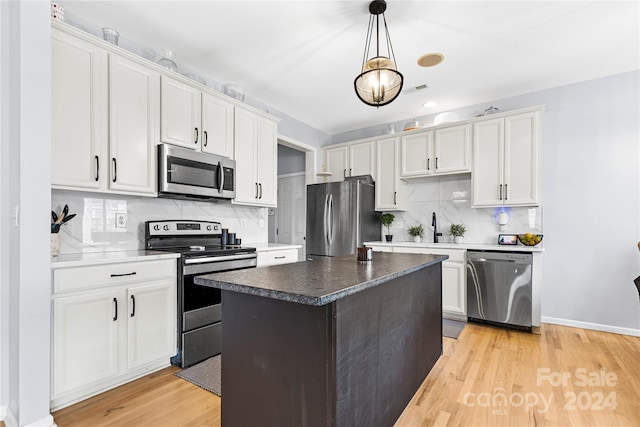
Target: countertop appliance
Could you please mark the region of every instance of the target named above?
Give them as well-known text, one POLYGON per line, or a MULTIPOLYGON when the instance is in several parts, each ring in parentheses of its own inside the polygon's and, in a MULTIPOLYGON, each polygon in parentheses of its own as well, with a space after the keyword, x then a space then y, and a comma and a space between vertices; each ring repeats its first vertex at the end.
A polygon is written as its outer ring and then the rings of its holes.
POLYGON ((204 360, 221 352, 221 304, 221 290, 194 284, 194 277, 198 275, 256 267, 257 263, 257 255, 255 247, 221 246, 221 226, 219 222, 181 220, 145 221, 145 249, 175 252, 182 254, 178 261, 177 284, 177 354, 171 362, 184 368, 204 360))
POLYGON ((235 198, 235 161, 224 157, 205 153, 166 144, 158 144, 158 193, 159 197, 201 199, 230 199, 235 198))
POLYGON ((371 175, 347 177, 345 181, 319 184, 311 184, 307 186, 307 214, 306 247, 307 255, 326 256, 338 256, 356 253, 356 247, 361 246, 364 241, 379 241, 381 237, 381 225, 379 221, 379 216, 375 211, 375 188, 371 175))
POLYGON ((467 251, 467 313, 470 320, 508 325, 518 328, 530 329, 532 325, 532 261, 533 257, 531 253, 496 252, 484 251, 467 251))

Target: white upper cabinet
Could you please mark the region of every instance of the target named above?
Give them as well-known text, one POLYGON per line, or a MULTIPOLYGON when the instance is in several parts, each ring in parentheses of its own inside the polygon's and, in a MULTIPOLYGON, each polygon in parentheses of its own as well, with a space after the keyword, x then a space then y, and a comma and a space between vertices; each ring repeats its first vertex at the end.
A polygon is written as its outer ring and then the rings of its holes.
POLYGON ((474 170, 472 177, 473 206, 477 207, 506 205, 513 206, 534 206, 539 204, 539 149, 541 110, 533 111, 474 123, 474 138, 473 166, 474 170))
POLYGON ((89 189, 99 189, 102 181, 106 181, 108 161, 103 150, 106 146, 107 136, 107 99, 108 95, 107 52, 94 45, 53 29, 52 34, 52 173, 52 186, 75 187, 89 189))
POLYGON ((365 175, 371 175, 375 181, 376 177, 376 148, 375 141, 369 141, 357 143, 331 148, 324 149, 326 171, 333 175, 327 180, 331 182, 340 181, 347 177, 365 175))
POLYGON ((347 145, 334 148, 329 148, 325 150, 325 162, 326 172, 330 172, 331 176, 326 179, 330 182, 342 181, 347 175, 349 150, 347 145))
POLYGON ((162 76, 161 95, 161 142, 181 146, 187 148, 232 158, 234 154, 234 124, 234 107, 231 103, 210 94, 202 92, 196 88, 175 80, 169 77, 162 76))
POLYGON ((233 105, 223 100, 206 93, 202 93, 202 151, 207 153, 219 155, 230 158, 234 157, 234 129, 233 125, 234 115, 234 109, 233 105))
POLYGON ((161 133, 160 138, 161 142, 172 144, 192 149, 200 149, 201 143, 201 92, 197 89, 162 75, 161 82, 161 133))
POLYGON ((470 124, 441 128, 431 131, 425 131, 408 135, 402 137, 402 147, 401 176, 405 178, 470 172, 471 157, 470 124))
POLYGON ((155 146, 156 136, 155 132, 158 114, 158 95, 159 75, 145 67, 117 55, 111 54, 109 71, 109 150, 111 161, 111 168, 109 183, 110 189, 142 193, 154 193, 156 189, 156 163, 155 146))
POLYGON ((377 179, 375 187, 375 211, 397 211, 406 210, 406 182, 400 179, 399 169, 400 159, 400 138, 391 138, 377 141, 377 161, 376 165, 377 179))
POLYGON ((236 196, 232 203, 262 206, 275 207, 277 203, 277 125, 272 121, 245 110, 236 109, 234 126, 235 132, 234 156, 236 161, 236 196))
POLYGON ((470 124, 437 129, 434 132, 434 159, 435 173, 440 174, 470 172, 471 156, 470 129, 470 124))

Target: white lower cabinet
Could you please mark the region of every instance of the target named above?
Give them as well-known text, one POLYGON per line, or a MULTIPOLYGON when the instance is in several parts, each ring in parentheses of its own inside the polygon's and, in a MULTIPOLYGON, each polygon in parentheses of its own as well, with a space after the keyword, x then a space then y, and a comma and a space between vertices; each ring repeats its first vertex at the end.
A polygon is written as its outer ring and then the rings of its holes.
POLYGON ((442 303, 443 317, 458 320, 467 320, 466 313, 466 250, 462 249, 448 249, 399 246, 377 245, 366 245, 373 248, 374 251, 401 253, 418 253, 423 254, 446 255, 450 257, 442 263, 442 303))
POLYGON ((291 263, 298 261, 299 253, 298 249, 292 248, 288 249, 283 249, 263 251, 259 250, 257 252, 258 257, 257 260, 257 267, 262 267, 272 265, 291 263))
POLYGON ((51 408, 58 409, 167 366, 176 349, 176 260, 158 260, 53 270, 52 333, 52 363, 51 408))

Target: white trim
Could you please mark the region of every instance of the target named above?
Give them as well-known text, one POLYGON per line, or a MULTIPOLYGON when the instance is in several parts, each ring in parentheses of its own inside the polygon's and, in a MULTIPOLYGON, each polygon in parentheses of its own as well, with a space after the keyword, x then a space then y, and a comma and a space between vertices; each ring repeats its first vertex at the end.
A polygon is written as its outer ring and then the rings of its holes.
POLYGON ((45 417, 31 423, 25 425, 24 427, 57 427, 57 425, 54 420, 53 416, 50 413, 49 415, 45 417))
POLYGON ((296 172, 292 173, 282 174, 278 175, 278 178, 288 178, 293 177, 306 176, 306 172, 296 172))
POLYGON ((0 407, 0 411, 4 409, 5 413, 0 418, 4 423, 6 427, 19 427, 17 420, 15 416, 10 409, 6 406, 5 406, 1 408, 0 407))
POLYGON ((549 317, 543 315, 541 319, 543 323, 548 323, 591 330, 606 332, 608 332, 625 335, 640 337, 640 329, 635 329, 595 323, 579 321, 568 319, 549 317))
POLYGON ((317 182, 316 178, 317 166, 317 147, 304 143, 282 135, 278 135, 278 143, 290 148, 305 152, 305 166, 306 184, 313 184, 317 182))

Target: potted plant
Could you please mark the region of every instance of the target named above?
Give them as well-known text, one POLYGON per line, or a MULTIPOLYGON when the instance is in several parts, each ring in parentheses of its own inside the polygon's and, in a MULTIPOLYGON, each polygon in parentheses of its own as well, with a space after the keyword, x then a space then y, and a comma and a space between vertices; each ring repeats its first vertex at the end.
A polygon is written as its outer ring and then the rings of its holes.
POLYGON ((417 225, 409 227, 408 232, 409 235, 413 237, 414 241, 414 242, 419 243, 424 232, 424 227, 420 224, 417 225))
POLYGON ((387 233, 385 236, 385 238, 387 242, 391 242, 393 237, 390 232, 390 227, 396 217, 393 214, 389 213, 385 213, 381 215, 380 220, 383 226, 387 227, 387 233))
POLYGON ((451 224, 450 229, 450 233, 454 238, 454 243, 462 243, 463 239, 463 237, 466 231, 466 227, 462 224, 451 224))

